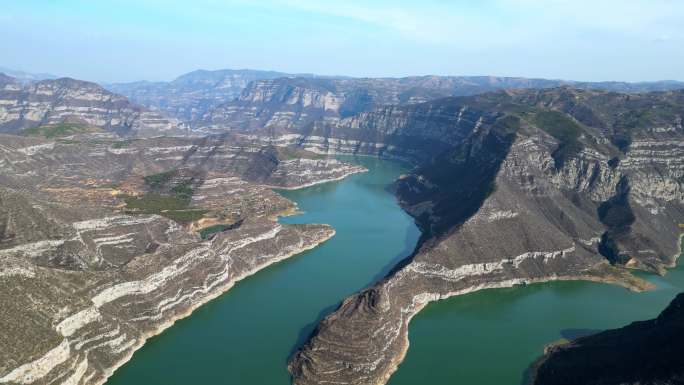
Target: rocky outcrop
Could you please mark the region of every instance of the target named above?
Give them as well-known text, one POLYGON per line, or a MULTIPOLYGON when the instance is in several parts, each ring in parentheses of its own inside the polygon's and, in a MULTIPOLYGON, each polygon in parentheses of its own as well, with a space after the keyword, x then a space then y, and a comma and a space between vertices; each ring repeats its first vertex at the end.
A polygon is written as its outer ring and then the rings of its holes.
POLYGON ((266 134, 262 131, 251 134, 242 134, 246 138, 280 146, 295 146, 320 154, 354 154, 379 156, 406 160, 416 163, 427 161, 437 154, 444 152, 465 138, 475 128, 483 124, 491 124, 501 113, 494 111, 484 111, 474 106, 463 105, 457 98, 447 98, 428 103, 399 106, 385 106, 334 122, 316 121, 306 127, 287 134, 266 134))
POLYGON ((83 133, 62 141, 0 134, 0 306, 4 310, 0 316, 0 383, 23 384, 95 384, 102 383, 148 339, 230 288, 235 282, 267 266, 320 244, 335 234, 328 225, 280 225, 275 218, 296 211, 296 206, 265 185, 290 188, 337 179, 364 169, 301 151, 265 147, 224 137, 193 139, 182 138, 122 139, 112 135, 83 133))
POLYGON ((1 76, 0 81, 0 132, 9 133, 18 133, 25 129, 67 123, 73 123, 100 128, 123 135, 142 134, 177 133, 183 131, 183 127, 176 121, 131 103, 125 97, 112 93, 93 83, 66 78, 47 80, 23 84, 8 76, 1 76))
POLYGON ((547 385, 576 384, 606 385, 613 384, 678 384, 684 381, 684 320, 684 294, 679 294, 657 318, 651 320, 636 322, 619 329, 609 330, 575 340, 565 344, 549 346, 545 351, 545 355, 534 365, 530 383, 547 385))
POLYGON ((104 86, 113 92, 124 95, 134 102, 185 121, 195 120, 214 107, 234 100, 251 81, 293 76, 285 73, 270 71, 244 70, 218 70, 214 71, 198 70, 180 76, 172 81, 168 82, 149 82, 145 81, 125 83, 108 84, 104 86))
POLYGON ((628 92, 684 88, 682 84, 675 82, 647 83, 586 83, 539 79, 493 77, 469 77, 424 76, 400 78, 301 78, 294 77, 256 80, 248 85, 237 99, 207 110, 206 114, 196 119, 191 125, 200 132, 221 132, 227 130, 253 130, 265 129, 269 132, 290 132, 306 129, 314 122, 333 122, 387 105, 415 104, 450 96, 467 96, 505 89, 541 89, 569 85, 578 88, 616 90, 628 92))
MULTIPOLYGON (((344 300, 338 309, 324 319, 309 340, 289 361, 295 384, 341 383, 348 384, 375 384, 387 382, 408 349, 408 325, 412 317, 429 302, 482 289, 556 280, 587 280, 616 283, 636 291, 650 286, 625 270, 626 266, 661 272, 673 265, 679 250, 680 223, 684 222, 684 200, 680 144, 684 135, 678 124, 684 111, 680 92, 628 96, 619 94, 562 88, 542 91, 513 91, 432 102, 420 108, 427 113, 421 126, 411 123, 406 126, 436 133, 431 138, 441 144, 422 147, 423 153, 435 148, 430 157, 412 155, 418 151, 400 147, 393 150, 417 162, 417 168, 396 183, 395 189, 401 203, 424 231, 417 250, 386 277, 369 288, 344 300), (624 104, 638 103, 650 111, 636 123, 620 115, 622 111, 635 111, 624 104), (473 124, 457 124, 459 111, 469 111, 475 119, 473 124), (444 104, 452 106, 447 110, 436 108, 444 104), (432 125, 428 116, 435 111, 432 125)), ((350 132, 350 127, 340 123, 328 132, 350 132)), ((400 128, 387 139, 411 131, 392 124, 400 128)), ((420 143, 423 138, 418 137, 405 143, 420 143)))

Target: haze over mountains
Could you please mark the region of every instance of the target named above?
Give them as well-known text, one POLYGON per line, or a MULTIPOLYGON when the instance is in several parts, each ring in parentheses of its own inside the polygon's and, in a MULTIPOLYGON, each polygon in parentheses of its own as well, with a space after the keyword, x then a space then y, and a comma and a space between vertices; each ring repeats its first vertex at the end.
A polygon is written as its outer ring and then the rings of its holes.
POLYGON ((47 73, 32 73, 19 70, 16 70, 0 66, 0 72, 12 77, 20 81, 28 82, 29 81, 35 81, 49 79, 55 79, 59 77, 55 75, 47 73))
POLYGON ((270 186, 290 188, 336 180, 364 169, 325 156, 339 154, 367 155, 407 161, 415 167, 391 189, 423 232, 415 251, 378 282, 347 299, 325 319, 288 364, 296 384, 342 383, 371 384, 386 382, 406 353, 409 319, 430 302, 482 289, 556 280, 586 280, 615 283, 639 291, 649 286, 628 269, 663 273, 675 264, 684 216, 684 84, 679 82, 595 83, 519 78, 426 76, 399 78, 324 77, 249 70, 194 71, 169 82, 142 82, 104 85, 66 78, 24 81, 0 74, 0 281, 2 292, 29 293, 23 302, 0 296, 2 308, 11 309, 0 321, 10 333, 0 334, 0 345, 13 348, 0 354, 0 382, 39 383, 100 383, 150 336, 227 289, 238 279, 332 237, 335 231, 324 225, 279 225, 273 218, 294 211, 294 205, 270 190, 270 186))
POLYGON ((108 89, 128 97, 134 102, 153 108, 162 110, 180 119, 198 121, 202 124, 211 124, 221 119, 221 115, 234 107, 231 103, 238 99, 236 105, 254 97, 253 93, 262 91, 262 102, 278 102, 287 98, 287 104, 304 108, 312 107, 330 111, 343 117, 368 110, 378 105, 416 103, 447 96, 467 96, 507 88, 549 88, 564 85, 587 89, 592 88, 620 92, 635 92, 658 91, 684 88, 684 82, 669 81, 633 83, 621 82, 603 82, 597 83, 556 80, 478 76, 421 76, 401 78, 373 78, 323 77, 310 74, 291 74, 269 71, 243 70, 219 70, 215 71, 197 70, 181 76, 170 82, 146 82, 120 83, 105 85, 108 89), (294 100, 298 93, 303 98, 300 103, 294 100), (321 104, 328 100, 327 107, 321 104))
MULTIPOLYGON (((197 128, 229 125, 233 128, 244 128, 244 107, 256 105, 259 110, 256 114, 264 123, 274 118, 284 120, 280 124, 304 125, 321 118, 342 118, 369 111, 378 106, 387 105, 415 104, 442 97, 474 95, 504 89, 571 87, 581 89, 596 89, 626 93, 662 91, 684 88, 684 82, 668 80, 636 83, 612 81, 600 82, 579 82, 575 81, 487 76, 417 76, 401 78, 362 78, 319 76, 312 74, 292 74, 274 71, 224 69, 220 70, 198 70, 182 75, 171 81, 163 82, 135 81, 137 82, 102 84, 104 88, 146 108, 164 113, 167 117, 175 118, 197 128)), ((57 79, 54 75, 7 70, 5 74, 22 83, 57 79)))
POLYGON ((126 97, 109 92, 97 84, 68 78, 63 78, 26 82, 22 82, 0 73, 0 100, 2 104, 0 115, 0 133, 11 133, 46 125, 53 125, 63 123, 76 123, 99 127, 124 135, 134 132, 138 134, 146 131, 167 132, 178 131, 181 125, 175 118, 168 119, 158 113, 130 102, 126 97))

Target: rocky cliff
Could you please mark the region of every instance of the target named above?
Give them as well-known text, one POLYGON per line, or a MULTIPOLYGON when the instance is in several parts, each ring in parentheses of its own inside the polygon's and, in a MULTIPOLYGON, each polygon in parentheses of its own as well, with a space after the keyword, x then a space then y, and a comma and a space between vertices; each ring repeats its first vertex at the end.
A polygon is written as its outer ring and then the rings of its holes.
POLYGON ((0 134, 0 308, 0 383, 23 384, 99 384, 150 338, 208 301, 229 289, 235 282, 271 264, 311 248, 333 236, 334 230, 326 225, 280 225, 275 218, 295 211, 295 205, 269 189, 266 184, 289 188, 337 179, 364 169, 302 151, 264 147, 226 137, 191 139, 175 138, 121 139, 112 134, 80 133, 64 138, 47 139, 0 134))
POLYGON ((155 110, 162 111, 169 115, 185 121, 195 120, 200 117, 207 111, 217 106, 234 100, 251 81, 294 76, 289 74, 271 71, 245 70, 218 70, 214 71, 198 70, 180 76, 169 82, 151 82, 143 81, 128 83, 120 83, 104 85, 113 92, 124 95, 134 102, 155 110))
POLYGON ((503 89, 548 88, 571 84, 575 88, 618 90, 629 92, 683 88, 684 84, 673 82, 641 83, 620 83, 616 82, 590 83, 524 78, 423 76, 400 78, 300 78, 295 77, 257 80, 247 85, 237 99, 207 110, 205 114, 191 124, 201 131, 246 130, 266 129, 279 132, 303 129, 315 122, 325 121, 329 122, 371 111, 380 106, 391 105, 414 104, 449 96, 469 96, 503 89))
POLYGON ((549 385, 572 384, 602 385, 617 384, 654 384, 671 385, 684 383, 684 294, 679 294, 657 318, 646 321, 636 322, 619 329, 609 330, 575 340, 567 344, 552 346, 546 349, 545 355, 534 365, 531 383, 549 385))
POLYGON ((64 123, 74 123, 90 127, 96 127, 123 135, 166 132, 173 134, 184 130, 181 125, 176 121, 131 103, 124 97, 110 92, 93 83, 66 78, 44 80, 36 82, 22 83, 11 77, 0 74, 0 132, 9 133, 17 133, 27 129, 64 123))
MULTIPOLYGON (((408 323, 429 302, 482 289, 554 280, 587 280, 616 283, 637 291, 649 285, 631 275, 626 268, 638 268, 661 272, 674 263, 679 251, 680 223, 684 222, 684 130, 681 125, 684 108, 682 91, 634 95, 560 88, 546 90, 509 91, 462 98, 450 98, 420 105, 378 110, 340 121, 322 132, 330 134, 314 141, 318 151, 346 150, 336 144, 349 138, 363 138, 363 145, 347 147, 351 151, 378 153, 378 147, 413 160, 418 166, 394 185, 401 203, 424 231, 416 251, 383 280, 342 302, 339 308, 323 320, 311 338, 292 359, 289 366, 296 384, 340 383, 351 384, 375 384, 387 382, 408 349, 408 323), (409 116, 398 123, 386 123, 390 117, 409 116), (380 136, 382 143, 372 142, 380 136)), ((306 146, 309 140, 305 133, 294 138, 306 146)))

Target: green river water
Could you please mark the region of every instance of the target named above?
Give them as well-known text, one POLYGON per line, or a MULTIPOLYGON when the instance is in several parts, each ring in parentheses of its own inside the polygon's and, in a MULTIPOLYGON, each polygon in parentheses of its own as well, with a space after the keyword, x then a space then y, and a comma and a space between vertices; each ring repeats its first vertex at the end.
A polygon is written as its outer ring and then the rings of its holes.
MULTIPOLYGON (((320 318, 333 310, 342 299, 381 277, 414 248, 420 233, 408 215, 403 212, 385 187, 408 169, 394 162, 364 157, 350 159, 369 168, 370 172, 354 175, 344 180, 281 194, 298 203, 304 214, 280 219, 284 223, 328 223, 336 229, 337 235, 319 247, 267 268, 235 285, 229 292, 203 306, 159 336, 153 338, 110 378, 108 385, 240 384, 245 385, 286 385, 291 382, 286 367, 288 357, 309 335, 320 318)), ((393 385, 424 384, 519 385, 526 369, 541 352, 546 343, 590 330, 618 327, 634 320, 653 318, 684 286, 684 269, 676 268, 665 277, 644 276, 658 285, 658 289, 644 293, 632 293, 622 288, 593 283, 565 282, 532 285, 520 288, 488 290, 431 304, 414 318, 410 327, 411 346, 405 361, 389 382, 393 385)))

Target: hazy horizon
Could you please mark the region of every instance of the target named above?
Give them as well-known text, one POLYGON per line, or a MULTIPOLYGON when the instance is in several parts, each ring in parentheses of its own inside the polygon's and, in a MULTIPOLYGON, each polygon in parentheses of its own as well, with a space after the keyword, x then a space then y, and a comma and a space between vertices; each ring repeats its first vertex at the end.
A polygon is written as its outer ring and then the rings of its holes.
POLYGON ((198 68, 179 74, 176 76, 166 79, 151 80, 147 79, 141 79, 118 81, 102 81, 95 79, 90 79, 53 73, 48 71, 32 72, 0 65, 0 73, 12 76, 4 71, 22 72, 31 75, 48 75, 57 78, 61 78, 65 77, 80 80, 88 81, 100 84, 119 84, 141 82, 170 82, 182 76, 198 71, 206 71, 211 72, 227 70, 238 71, 252 71, 275 72, 281 72, 290 75, 313 75, 322 77, 337 78, 347 77, 350 78, 392 78, 415 77, 433 76, 446 77, 486 77, 509 78, 540 79, 544 80, 567 81, 598 83, 606 82, 627 83, 646 83, 669 82, 677 82, 684 83, 684 80, 674 79, 638 80, 616 80, 612 79, 600 80, 583 80, 559 78, 549 78, 530 76, 505 76, 486 74, 465 75, 459 74, 410 74, 402 76, 352 76, 344 74, 327 74, 311 73, 300 71, 293 73, 271 69, 247 68, 218 68, 214 69, 198 68))
POLYGON ((104 83, 145 80, 166 81, 198 69, 237 69, 244 68, 292 73, 312 73, 325 76, 396 77, 429 75, 522 77, 584 81, 630 81, 683 80, 684 3, 671 0, 594 1, 584 0, 488 0, 476 2, 427 0, 419 3, 408 1, 379 1, 370 3, 359 1, 267 0, 256 3, 245 0, 196 0, 192 2, 151 0, 98 1, 62 0, 47 3, 39 0, 8 0, 0 14, 0 32, 4 36, 2 66, 32 73, 48 73, 104 83))

